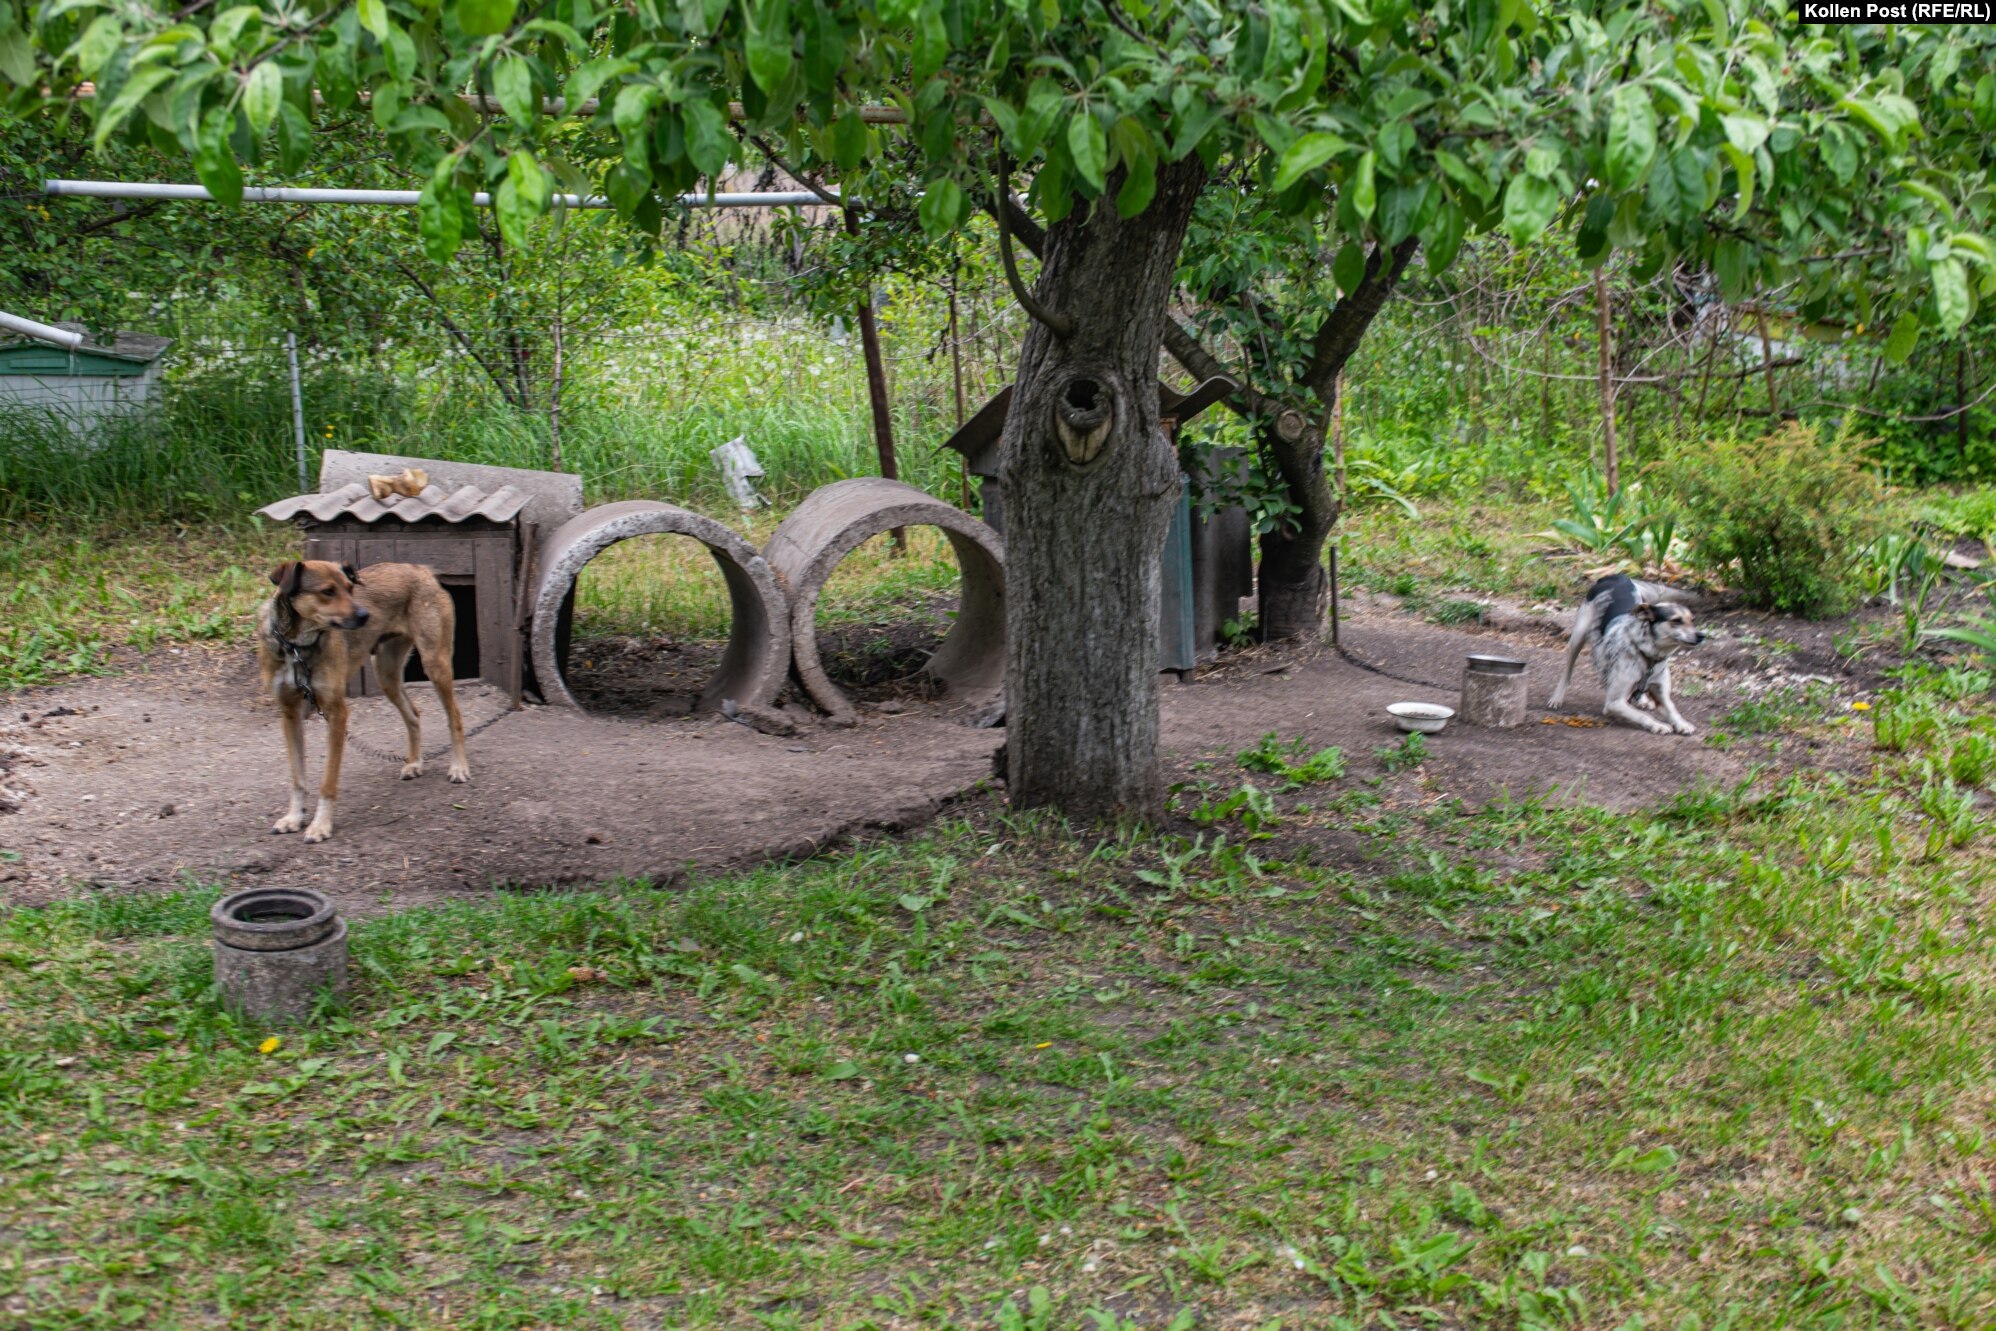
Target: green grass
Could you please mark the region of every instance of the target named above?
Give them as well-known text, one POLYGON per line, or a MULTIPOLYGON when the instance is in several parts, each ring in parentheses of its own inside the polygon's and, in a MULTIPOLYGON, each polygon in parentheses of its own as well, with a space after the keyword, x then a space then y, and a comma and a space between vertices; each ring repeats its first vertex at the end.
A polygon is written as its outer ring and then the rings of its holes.
MULTIPOLYGON (((593 560, 578 580, 577 626, 584 634, 655 634, 712 639, 726 635, 730 612, 726 585, 705 549, 689 538, 645 537, 618 543, 593 560)), ((894 555, 888 536, 876 537, 852 551, 835 570, 821 597, 818 618, 821 626, 886 617, 920 596, 954 590, 959 575, 947 539, 934 527, 908 528, 909 550, 905 556, 894 555)), ((715 514, 760 549, 784 515, 779 509, 751 513, 719 512, 715 514)))
MULTIPOLYGON (((497 895, 357 923, 352 1006, 260 1053, 265 1033, 219 1015, 207 990, 206 889, 151 897, 95 896, 0 920, 0 1308, 21 1325, 534 1326, 1985 1327, 1996 1314, 1990 1067, 1996 1040, 1987 828, 1935 841, 1924 809, 1929 767, 1979 728, 1971 713, 1915 682, 1937 725, 1859 780, 1814 771, 1687 793, 1648 813, 1423 803, 1418 770, 1318 813, 1278 795, 1279 830, 1263 840, 1090 837, 988 807, 913 840, 664 891, 631 884, 582 893, 497 895), (1342 866, 1303 862, 1317 831, 1358 832, 1372 858, 1342 866)), ((1817 737, 1862 752, 1863 726, 1842 722, 1817 737)))
POLYGON ((1538 533, 1549 524, 1553 510, 1542 505, 1476 500, 1423 499, 1420 518, 1409 518, 1393 506, 1375 506, 1352 512, 1340 534, 1340 575, 1343 586, 1391 594, 1440 623, 1451 625, 1477 621, 1487 611, 1486 598, 1503 595, 1529 601, 1576 596, 1583 583, 1585 566, 1571 559, 1544 557, 1552 544, 1538 533))
POLYGON ((0 523, 0 692, 106 670, 117 647, 143 652, 169 643, 248 640, 256 604, 268 593, 267 572, 272 565, 295 554, 295 532, 256 528, 248 523, 181 526, 170 524, 105 525, 83 523, 0 523))
MULTIPOLYGON (((639 497, 707 507, 727 501, 709 452, 735 436, 744 437, 768 473, 760 491, 787 507, 821 484, 879 471, 857 349, 796 318, 741 319, 721 326, 660 324, 574 351, 562 411, 562 468, 582 476, 589 503, 639 497)), ((182 342, 153 409, 114 420, 84 443, 42 412, 0 409, 0 519, 241 516, 298 489, 289 386, 281 344, 243 349, 192 336, 182 342)), ((316 482, 319 449, 330 447, 528 468, 550 466, 551 436, 545 401, 527 412, 504 405, 479 376, 447 357, 420 364, 352 353, 308 360, 303 393, 308 435, 308 476, 316 482)), ((906 354, 908 378, 895 382, 896 435, 902 478, 937 495, 960 495, 960 459, 939 447, 955 426, 941 378, 949 369, 906 354)))

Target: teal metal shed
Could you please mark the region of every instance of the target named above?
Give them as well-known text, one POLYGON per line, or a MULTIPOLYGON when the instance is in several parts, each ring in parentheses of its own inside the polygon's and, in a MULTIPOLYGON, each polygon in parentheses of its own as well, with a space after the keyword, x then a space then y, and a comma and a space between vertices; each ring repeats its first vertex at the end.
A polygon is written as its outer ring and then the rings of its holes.
POLYGON ((118 333, 107 344, 90 339, 82 324, 66 323, 54 326, 86 337, 74 351, 27 338, 0 340, 0 403, 45 410, 85 430, 108 414, 142 408, 155 393, 171 339, 136 333, 118 333))

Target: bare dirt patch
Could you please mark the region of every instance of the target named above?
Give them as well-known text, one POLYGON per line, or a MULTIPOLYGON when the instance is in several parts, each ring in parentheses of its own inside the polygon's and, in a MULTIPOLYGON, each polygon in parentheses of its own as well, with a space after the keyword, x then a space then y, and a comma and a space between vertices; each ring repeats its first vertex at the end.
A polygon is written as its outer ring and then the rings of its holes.
MULTIPOLYGON (((794 737, 765 736, 718 717, 661 713, 661 664, 705 679, 690 647, 604 656, 639 703, 594 716, 539 706, 505 716, 471 739, 472 784, 395 780, 399 725, 381 698, 359 699, 335 838, 319 847, 267 832, 286 799, 282 744, 246 649, 158 652, 121 676, 27 691, 0 701, 0 741, 10 813, 0 813, 0 894, 27 903, 86 888, 174 886, 185 879, 313 885, 349 908, 379 909, 504 885, 541 886, 643 876, 669 881, 687 872, 809 854, 844 837, 917 825, 987 778, 1003 731, 968 728, 948 699, 926 699, 905 673, 942 626, 918 615, 909 626, 847 625, 846 655, 890 664, 875 677, 847 675, 864 702, 860 725, 846 730, 808 724, 794 737)), ((1491 650, 1493 636, 1531 663, 1531 718, 1520 730, 1486 731, 1455 725, 1431 740, 1417 779, 1382 786, 1387 798, 1421 804, 1538 796, 1627 808, 1747 774, 1746 758, 1699 741, 1565 721, 1593 719, 1600 701, 1591 674, 1580 679, 1562 716, 1543 710, 1561 659, 1557 625, 1461 632, 1362 607, 1345 620, 1345 657, 1326 647, 1241 653, 1186 684, 1163 682, 1164 757, 1177 779, 1240 777, 1232 756, 1270 730, 1315 747, 1339 744, 1352 760, 1346 785, 1380 773, 1376 750, 1400 741, 1384 706, 1413 699, 1453 704, 1464 653, 1491 650)), ((1697 658, 1683 665, 1686 716, 1702 726, 1745 694, 1726 670, 1702 678, 1697 658)), ((464 689, 466 721, 474 726, 502 712, 504 699, 474 684, 464 689)), ((1320 814, 1322 850, 1336 858, 1362 858, 1364 847, 1320 814)), ((444 738, 427 688, 415 686, 431 745, 444 738)), ((324 745, 316 722, 307 733, 315 765, 324 745)))

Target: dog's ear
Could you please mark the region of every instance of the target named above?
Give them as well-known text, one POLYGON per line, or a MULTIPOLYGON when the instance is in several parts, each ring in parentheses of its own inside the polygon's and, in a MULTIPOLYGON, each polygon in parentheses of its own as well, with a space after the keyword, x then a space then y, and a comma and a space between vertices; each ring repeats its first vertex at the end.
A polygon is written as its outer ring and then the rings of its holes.
POLYGON ((352 587, 361 585, 361 580, 356 569, 349 563, 343 563, 340 568, 352 587))
POLYGON ((275 567, 269 575, 269 580, 277 587, 279 597, 288 599, 296 594, 303 569, 303 563, 292 561, 275 567))
POLYGON ((1651 603, 1639 603, 1632 612, 1640 620, 1653 623, 1657 618, 1657 608, 1651 603))

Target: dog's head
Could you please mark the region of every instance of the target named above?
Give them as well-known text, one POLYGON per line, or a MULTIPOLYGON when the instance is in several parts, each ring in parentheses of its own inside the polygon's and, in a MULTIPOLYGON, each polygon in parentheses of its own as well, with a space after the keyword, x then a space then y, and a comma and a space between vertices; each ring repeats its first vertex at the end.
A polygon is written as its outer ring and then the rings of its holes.
POLYGON ((1705 633, 1695 625, 1691 611, 1681 605, 1669 602, 1639 604, 1632 613, 1647 624, 1649 637, 1663 657, 1700 644, 1705 640, 1705 633))
POLYGON ((277 566, 270 574, 270 580, 277 588, 276 598, 280 605, 289 607, 293 615, 307 628, 326 630, 349 630, 361 628, 369 620, 369 611, 354 599, 353 588, 359 584, 359 578, 352 566, 314 560, 291 562, 277 566))

